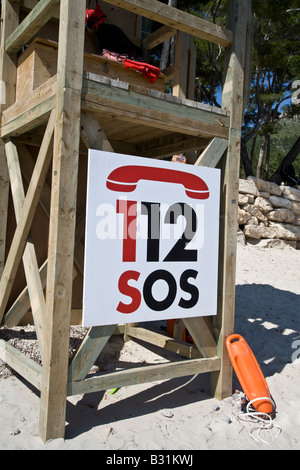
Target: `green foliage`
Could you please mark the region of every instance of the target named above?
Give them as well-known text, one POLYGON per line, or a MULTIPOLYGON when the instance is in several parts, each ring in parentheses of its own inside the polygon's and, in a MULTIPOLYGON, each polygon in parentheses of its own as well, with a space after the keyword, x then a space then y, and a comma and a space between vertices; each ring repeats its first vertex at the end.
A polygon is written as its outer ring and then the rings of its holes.
MULTIPOLYGON (((256 174, 259 152, 263 136, 267 136, 270 141, 270 160, 264 163, 269 166, 268 176, 276 171, 300 133, 299 120, 293 120, 295 116, 299 115, 299 106, 293 105, 291 99, 293 82, 300 79, 300 15, 299 0, 252 0, 253 23, 254 35, 250 99, 244 115, 244 121, 242 129, 243 146, 242 161, 248 172, 252 166, 252 173, 256 174), (256 142, 253 160, 251 152, 253 138, 256 142), (294 129, 291 135, 287 132, 289 128, 294 129), (290 128, 288 123, 288 119, 292 120, 290 128), (283 121, 283 112, 285 117, 283 121)), ((195 43, 197 50, 197 59, 195 100, 218 106, 217 97, 221 90, 224 73, 224 48, 218 46, 195 37, 195 43)), ((226 20, 228 0, 193 1, 189 0, 178 0, 177 5, 180 9, 217 24, 226 27, 226 20)), ((298 159, 295 163, 296 171, 300 170, 298 159)), ((262 174, 265 174, 265 169, 262 165, 262 174)))
MULTIPOLYGON (((243 152, 242 161, 246 167, 250 160, 249 154, 253 139, 256 139, 256 148, 252 163, 253 174, 256 172, 259 150, 263 135, 270 136, 270 160, 265 163, 269 165, 269 171, 267 176, 271 176, 278 168, 289 149, 283 149, 281 145, 277 148, 278 139, 281 129, 282 112, 287 117, 292 118, 299 113, 299 107, 294 106, 291 101, 292 93, 291 89, 294 81, 300 77, 300 62, 299 58, 300 42, 300 13, 297 0, 252 0, 252 5, 254 20, 254 42, 252 68, 251 95, 249 104, 246 110, 243 128, 243 139, 249 152, 243 152)), ((299 123, 297 120, 298 132, 295 128, 297 138, 300 132, 299 123)), ((288 141, 291 146, 295 143, 295 138, 288 141)), ((265 174, 263 169, 261 175, 265 174)))
MULTIPOLYGON (((270 151, 271 155, 269 171, 269 175, 274 174, 290 149, 291 149, 299 135, 300 123, 300 118, 294 118, 292 119, 284 118, 277 123, 276 129, 271 139, 271 146, 270 151)), ((253 157, 253 167, 256 168, 258 161, 259 153, 262 142, 262 135, 258 134, 255 144, 255 147, 253 157)), ((293 164, 297 177, 300 175, 300 154, 294 161, 293 164)), ((252 140, 247 145, 249 155, 251 151, 252 140)), ((263 169, 261 177, 264 179, 266 178, 265 169, 263 169)))
MULTIPOLYGON (((224 48, 218 46, 202 39, 198 38, 194 38, 197 51, 196 84, 195 93, 195 100, 216 106, 220 106, 217 100, 217 91, 222 87, 224 56, 224 48)), ((178 6, 179 8, 201 18, 222 26, 226 27, 227 0, 212 0, 204 2, 195 2, 187 0, 178 0, 178 6)))

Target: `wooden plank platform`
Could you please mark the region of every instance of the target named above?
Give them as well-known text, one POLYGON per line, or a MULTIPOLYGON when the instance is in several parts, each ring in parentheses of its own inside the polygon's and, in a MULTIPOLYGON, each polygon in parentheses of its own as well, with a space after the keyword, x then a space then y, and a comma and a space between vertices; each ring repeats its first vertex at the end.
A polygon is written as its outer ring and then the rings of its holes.
MULTIPOLYGON (((135 153, 142 156, 149 156, 158 157, 173 152, 203 148, 215 136, 224 139, 228 138, 229 113, 219 108, 165 94, 156 90, 152 90, 91 73, 85 71, 83 80, 82 99, 82 110, 94 112, 107 137, 112 143, 117 142, 127 145, 129 153, 135 153), (165 153, 162 153, 162 142, 165 142, 165 153)), ((47 121, 50 111, 55 107, 56 85, 56 74, 30 93, 3 112, 2 119, 1 138, 15 137, 33 129, 47 121)))

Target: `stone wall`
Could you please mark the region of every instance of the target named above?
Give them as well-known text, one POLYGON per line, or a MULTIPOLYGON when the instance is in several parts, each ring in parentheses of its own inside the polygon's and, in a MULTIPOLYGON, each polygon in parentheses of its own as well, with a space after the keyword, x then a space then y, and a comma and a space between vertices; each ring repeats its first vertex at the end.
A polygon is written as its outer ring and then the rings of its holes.
POLYGON ((238 231, 238 238, 241 243, 254 244, 260 246, 271 247, 287 244, 297 249, 300 249, 300 186, 293 187, 281 186, 254 177, 250 177, 245 180, 240 179, 239 184, 238 219, 239 230, 238 231))

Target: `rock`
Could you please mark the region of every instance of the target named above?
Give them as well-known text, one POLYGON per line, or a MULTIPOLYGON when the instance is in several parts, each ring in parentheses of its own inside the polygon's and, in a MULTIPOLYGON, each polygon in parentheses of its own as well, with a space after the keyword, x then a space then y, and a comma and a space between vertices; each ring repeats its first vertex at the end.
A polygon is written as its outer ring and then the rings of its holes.
POLYGON ((243 209, 242 210, 239 206, 238 208, 238 224, 241 225, 245 225, 251 218, 251 214, 250 214, 243 209))
MULTIPOLYGON (((270 224, 270 229, 275 231, 276 233, 276 237, 281 239, 288 240, 296 241, 300 241, 300 226, 295 226, 293 225, 274 222, 271 221, 269 224, 270 224)), ((274 237, 265 237, 268 238, 276 238, 274 237)))
POLYGON ((247 244, 255 246, 261 248, 284 248, 288 246, 292 247, 293 248, 297 248, 297 242, 293 241, 274 239, 254 239, 248 238, 247 240, 247 244))
POLYGON ((292 202, 292 210, 295 215, 300 215, 300 203, 296 202, 292 202))
POLYGON ((239 193, 238 202, 239 206, 241 206, 249 203, 249 197, 248 195, 240 194, 239 193))
POLYGON ((289 200, 282 197, 272 196, 270 196, 269 200, 273 207, 281 207, 292 210, 292 204, 289 200))
POLYGON ((281 187, 282 195, 284 197, 292 201, 300 202, 300 191, 297 189, 296 189, 289 187, 283 186, 281 187))
POLYGON ((247 225, 254 225, 258 226, 259 224, 259 223, 258 219, 254 216, 252 216, 250 220, 247 223, 247 225))
POLYGON ((223 413, 222 412, 221 418, 223 421, 228 423, 229 424, 232 422, 230 418, 226 415, 223 413))
POLYGON ((265 213, 269 212, 273 210, 273 207, 269 200, 268 200, 260 196, 256 198, 254 205, 256 207, 262 212, 265 213))
POLYGON ((258 226, 250 225, 246 225, 244 229, 244 234, 246 238, 260 239, 262 238, 262 234, 261 230, 258 230, 258 226))
POLYGON ((258 178, 255 178, 255 183, 258 190, 263 191, 276 196, 281 196, 281 190, 279 186, 277 184, 270 182, 265 181, 258 178))
POLYGON ((276 230, 269 227, 266 227, 262 225, 257 226, 255 225, 249 225, 247 224, 244 229, 244 235, 249 238, 259 239, 264 238, 268 238, 272 239, 277 237, 277 233, 276 230))
POLYGON ((172 418, 174 415, 171 410, 165 409, 164 408, 161 412, 162 415, 168 418, 172 418))
POLYGON ((260 191, 259 194, 260 197, 267 199, 270 197, 270 193, 265 191, 260 191))
POLYGON ((294 217, 294 225, 298 225, 296 226, 300 225, 300 215, 298 215, 294 217))
POLYGON ((245 179, 240 179, 239 182, 239 193, 246 194, 254 195, 255 196, 259 196, 259 192, 256 186, 254 181, 250 179, 244 180, 245 179))
POLYGON ((254 177, 250 177, 245 180, 239 180, 238 230, 238 241, 258 245, 259 240, 268 240, 260 245, 266 247, 281 246, 279 240, 283 241, 282 246, 294 246, 298 249, 300 245, 299 231, 300 225, 300 188, 293 187, 281 186, 254 177), (243 233, 239 231, 243 226, 243 233))
POLYGON ((259 220, 265 223, 267 223, 268 219, 267 218, 261 211, 258 207, 254 205, 248 204, 249 205, 245 205, 243 209, 244 210, 249 213, 254 217, 255 217, 259 220))
POLYGON ((267 225, 268 221, 268 218, 256 207, 252 204, 249 204, 245 206, 244 207, 243 211, 244 210, 250 214, 251 214, 252 218, 253 219, 250 218, 247 222, 247 223, 256 225, 259 223, 255 221, 258 220, 264 223, 264 225, 267 225))
POLYGON ((291 210, 283 208, 280 208, 270 212, 268 215, 269 220, 274 221, 280 222, 284 222, 292 224, 294 223, 294 219, 295 219, 293 212, 291 210))
POLYGON ((232 394, 233 399, 238 400, 241 398, 241 393, 240 395, 239 391, 236 391, 236 392, 232 394))

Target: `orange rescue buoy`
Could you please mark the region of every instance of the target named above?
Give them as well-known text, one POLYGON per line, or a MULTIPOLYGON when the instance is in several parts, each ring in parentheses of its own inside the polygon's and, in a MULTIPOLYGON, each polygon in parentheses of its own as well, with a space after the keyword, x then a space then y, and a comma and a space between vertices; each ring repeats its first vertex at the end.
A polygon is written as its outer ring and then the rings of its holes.
POLYGON ((226 338, 226 344, 231 363, 235 371, 241 386, 248 400, 250 401, 254 400, 253 405, 257 411, 267 414, 273 414, 273 404, 267 383, 258 363, 251 349, 243 337, 237 334, 233 334, 226 338))

